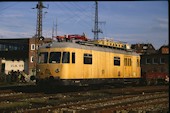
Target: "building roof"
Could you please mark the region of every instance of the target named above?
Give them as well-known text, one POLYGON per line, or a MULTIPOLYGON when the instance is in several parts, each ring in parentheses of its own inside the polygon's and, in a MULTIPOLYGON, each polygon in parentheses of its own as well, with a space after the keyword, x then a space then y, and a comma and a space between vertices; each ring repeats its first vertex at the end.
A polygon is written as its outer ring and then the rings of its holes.
POLYGON ((163 45, 163 47, 162 45, 158 51, 159 51, 159 53, 165 54, 169 54, 169 45, 163 45))
POLYGON ((169 48, 169 45, 164 45, 160 47, 159 50, 163 48, 169 48))
POLYGON ((140 43, 136 44, 132 44, 131 47, 133 49, 138 53, 145 54, 149 54, 156 53, 156 51, 154 47, 151 43, 143 44, 145 43, 139 44, 140 43))

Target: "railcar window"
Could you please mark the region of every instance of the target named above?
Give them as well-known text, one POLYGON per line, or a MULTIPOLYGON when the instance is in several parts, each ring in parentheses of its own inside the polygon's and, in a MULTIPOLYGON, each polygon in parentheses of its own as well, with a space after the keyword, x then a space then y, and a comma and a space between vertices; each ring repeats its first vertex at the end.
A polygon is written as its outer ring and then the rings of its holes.
POLYGON ((120 66, 120 57, 114 57, 114 65, 116 66, 120 66))
POLYGON ((124 58, 124 65, 127 66, 127 58, 124 58))
POLYGON ((72 63, 75 63, 75 53, 73 51, 72 56, 72 63))
POLYGON ((62 63, 70 63, 70 52, 63 52, 62 63))
POLYGON ((49 63, 60 63, 61 56, 61 52, 51 52, 50 54, 49 63))
POLYGON ((92 54, 84 54, 84 64, 92 64, 92 54))
POLYGON ((42 52, 43 53, 40 53, 38 58, 38 60, 39 58, 38 63, 47 63, 48 57, 48 52, 42 52))
POLYGON ((130 57, 129 62, 130 63, 129 66, 132 66, 132 61, 130 57))

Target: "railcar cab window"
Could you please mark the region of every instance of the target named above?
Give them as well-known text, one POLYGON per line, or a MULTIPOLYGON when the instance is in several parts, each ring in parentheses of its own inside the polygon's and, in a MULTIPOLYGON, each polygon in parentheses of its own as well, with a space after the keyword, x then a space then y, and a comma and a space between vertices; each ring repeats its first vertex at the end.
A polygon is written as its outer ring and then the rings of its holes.
POLYGON ((92 64, 92 54, 84 54, 84 64, 92 64))
POLYGON ((40 53, 38 58, 38 60, 39 58, 38 63, 47 63, 48 57, 48 52, 42 52, 43 53, 40 53))
POLYGON ((114 65, 116 66, 120 66, 120 57, 114 57, 114 65))
POLYGON ((70 63, 70 52, 63 52, 62 63, 70 63))
POLYGON ((61 52, 51 52, 50 54, 49 63, 60 63, 61 56, 61 52))

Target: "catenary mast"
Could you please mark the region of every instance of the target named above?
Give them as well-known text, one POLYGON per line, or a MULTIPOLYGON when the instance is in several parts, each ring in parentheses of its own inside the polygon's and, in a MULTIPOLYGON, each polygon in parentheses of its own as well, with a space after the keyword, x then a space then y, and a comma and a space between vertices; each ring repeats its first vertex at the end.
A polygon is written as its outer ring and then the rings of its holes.
POLYGON ((40 40, 45 37, 42 36, 42 17, 43 13, 42 15, 43 11, 42 9, 47 7, 43 6, 43 5, 42 1, 39 1, 36 7, 37 11, 37 19, 36 32, 36 38, 39 38, 40 40))
POLYGON ((99 2, 95 1, 95 7, 96 5, 95 10, 95 23, 94 21, 95 25, 94 23, 94 29, 92 31, 94 34, 94 40, 98 40, 98 33, 102 33, 102 32, 98 27, 98 22, 99 24, 98 19, 98 3, 99 2))
POLYGON ((36 68, 36 64, 38 60, 37 56, 37 52, 36 49, 38 48, 37 44, 39 44, 39 40, 43 40, 44 38, 42 35, 42 22, 43 10, 42 9, 47 7, 43 6, 43 5, 42 1, 38 1, 38 5, 37 3, 36 8, 31 8, 33 9, 37 9, 37 19, 36 28, 35 43, 35 49, 34 60, 34 64, 33 75, 35 75, 36 68))

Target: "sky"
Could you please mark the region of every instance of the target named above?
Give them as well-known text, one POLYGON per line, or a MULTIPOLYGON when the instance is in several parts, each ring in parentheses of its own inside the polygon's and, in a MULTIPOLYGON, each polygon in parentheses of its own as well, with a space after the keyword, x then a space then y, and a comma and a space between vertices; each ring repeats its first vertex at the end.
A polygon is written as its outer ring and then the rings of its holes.
MULTIPOLYGON (((143 43, 152 43, 155 49, 159 49, 163 45, 167 45, 169 42, 169 29, 168 1, 98 1, 98 14, 99 28, 104 32, 99 34, 99 38, 110 38, 116 41, 126 42, 130 44, 143 43)), ((57 29, 54 27, 55 31, 57 31, 57 35, 73 34, 77 34, 81 35, 85 33, 89 39, 93 39, 94 35, 91 29, 94 29, 95 11, 95 1, 82 1, 76 2, 78 1, 69 2, 49 1, 51 2, 44 1, 42 4, 48 8, 43 8, 43 30, 42 32, 44 37, 52 37, 52 27, 57 25, 57 29)), ((30 1, 28 2, 0 2, 0 39, 13 38, 29 38, 33 37, 36 33, 37 9, 31 9, 36 7, 37 2, 30 1)))

